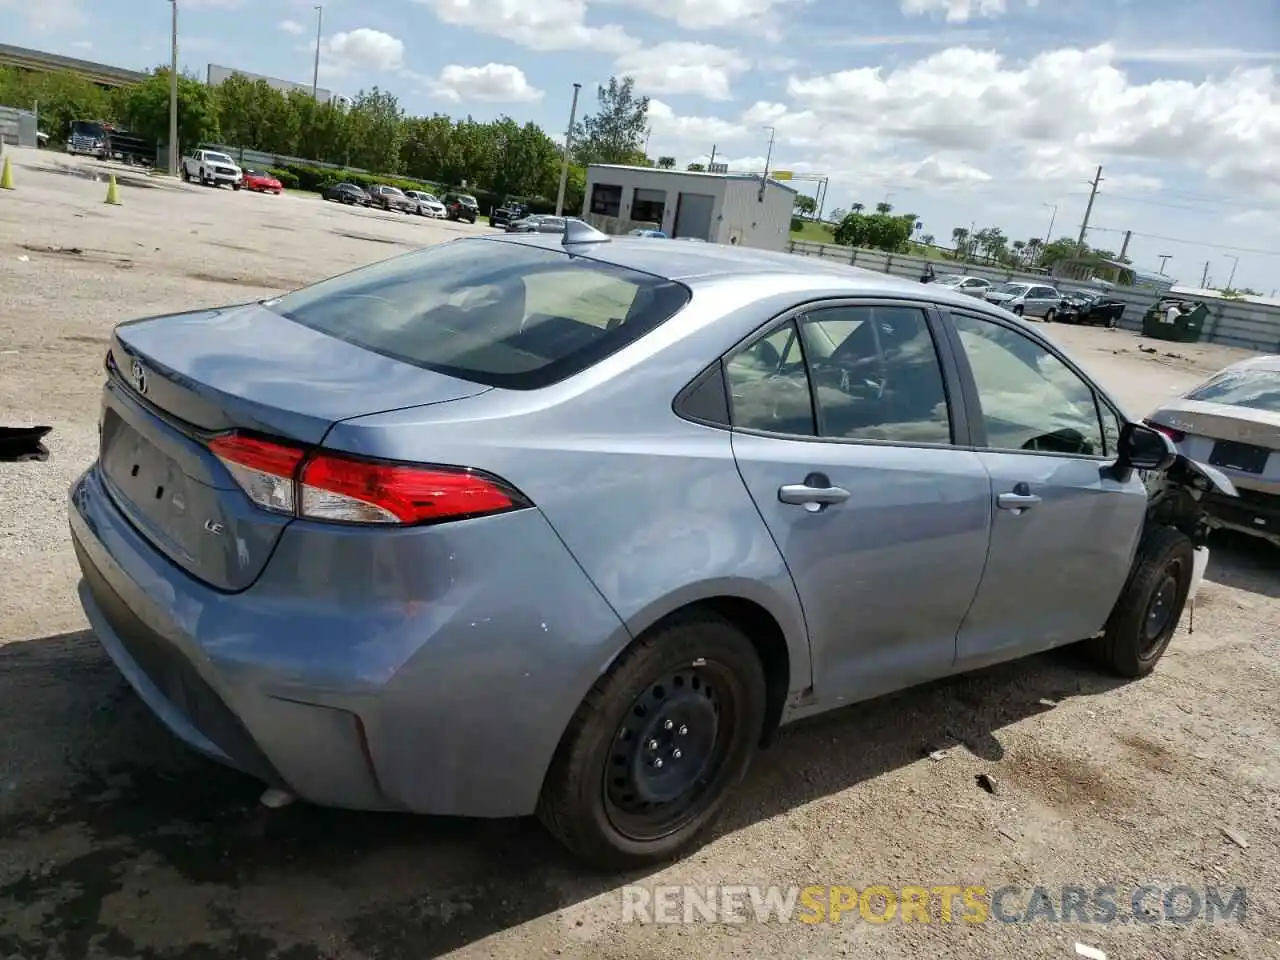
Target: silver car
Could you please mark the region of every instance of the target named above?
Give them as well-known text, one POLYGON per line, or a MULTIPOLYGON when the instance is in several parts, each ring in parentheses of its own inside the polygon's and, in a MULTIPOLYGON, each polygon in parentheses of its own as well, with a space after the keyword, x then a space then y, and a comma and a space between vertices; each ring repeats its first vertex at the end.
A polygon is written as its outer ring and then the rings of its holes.
POLYGON ((1032 318, 1042 318, 1048 322, 1052 322, 1061 308, 1063 296, 1056 288, 1046 285, 1021 282, 1008 282, 994 287, 986 292, 984 300, 1009 310, 1017 315, 1032 318))
POLYGON ((1238 489, 1239 497, 1206 496, 1210 524, 1262 537, 1280 545, 1280 355, 1252 357, 1228 367, 1155 412, 1148 422, 1167 434, 1186 457, 1211 464, 1224 472, 1238 489))
POLYGON ((71 487, 69 512, 87 618, 112 660, 158 717, 193 748, 316 805, 481 817, 537 815, 570 849, 595 864, 624 868, 662 861, 694 845, 779 725, 888 692, 1085 639, 1105 667, 1129 678, 1149 673, 1165 651, 1194 582, 1195 551, 1206 535, 1193 498, 1170 496, 1189 469, 1160 431, 1134 422, 1067 354, 1018 320, 961 294, 842 265, 742 248, 608 237, 572 219, 561 236, 496 234, 431 246, 268 300, 127 322, 115 328, 106 359, 99 458, 71 487))
POLYGON ((421 216, 439 219, 443 219, 447 216, 445 206, 434 195, 421 191, 405 191, 405 195, 417 205, 414 211, 421 216))
POLYGON ((993 284, 987 279, 978 277, 959 275, 948 275, 933 281, 939 287, 954 289, 959 292, 982 299, 992 290, 993 284))

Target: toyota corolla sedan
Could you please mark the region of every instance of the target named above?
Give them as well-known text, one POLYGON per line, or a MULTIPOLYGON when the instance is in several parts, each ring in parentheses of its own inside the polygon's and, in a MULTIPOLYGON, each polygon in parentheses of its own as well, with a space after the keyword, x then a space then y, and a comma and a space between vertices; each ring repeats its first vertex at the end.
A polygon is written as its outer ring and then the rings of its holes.
POLYGON ((1166 650, 1205 553, 1192 498, 1155 495, 1194 473, 1160 432, 1136 422, 1063 351, 1018 319, 964 294, 812 259, 711 244, 674 246, 604 235, 571 219, 562 235, 489 235, 432 246, 263 301, 135 320, 116 327, 106 356, 99 457, 70 490, 70 520, 86 617, 115 664, 157 716, 193 748, 306 802, 349 808, 492 817, 533 814, 586 861, 625 868, 666 860, 694 846, 778 726, 865 698, 1083 640, 1106 668, 1131 678, 1149 673, 1166 650))
POLYGON ((1235 497, 1208 494, 1205 504, 1210 524, 1260 537, 1280 546, 1280 355, 1250 357, 1228 367, 1153 413, 1148 422, 1168 435, 1185 456, 1209 463, 1225 473, 1238 491, 1235 497))

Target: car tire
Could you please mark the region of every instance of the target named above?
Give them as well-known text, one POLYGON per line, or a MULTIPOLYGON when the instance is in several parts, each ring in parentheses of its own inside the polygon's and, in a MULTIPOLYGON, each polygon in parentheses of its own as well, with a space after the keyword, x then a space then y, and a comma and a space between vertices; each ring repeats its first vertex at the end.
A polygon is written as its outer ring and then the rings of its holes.
POLYGON ((627 648, 592 688, 570 721, 546 777, 537 808, 538 818, 555 837, 583 861, 603 870, 625 870, 671 860, 693 846, 715 819, 730 791, 744 777, 761 739, 766 709, 766 681, 760 658, 748 637, 731 622, 712 613, 696 613, 677 617, 656 628, 627 648))
POLYGON ((1193 574, 1194 547, 1190 538, 1174 528, 1161 525, 1145 534, 1140 543, 1130 576, 1107 622, 1102 636, 1089 642, 1089 652, 1100 665, 1118 676, 1135 679, 1149 674, 1164 654, 1175 632, 1185 605, 1193 574))
POLYGON ((1056 315, 1056 309, 1050 308, 1046 313, 1044 317, 1044 322, 1049 323, 1054 322, 1056 315))
POLYGON ((184 182, 190 183, 192 178, 188 169, 184 166, 181 171, 181 177, 184 182))
POLYGON ((1024 308, 1021 306, 1016 306, 1012 308, 1012 312, 1016 315, 1020 317, 1024 315, 1024 308))
POLYGON ((242 185, 233 183, 232 185, 233 191, 238 192, 242 189, 242 185))

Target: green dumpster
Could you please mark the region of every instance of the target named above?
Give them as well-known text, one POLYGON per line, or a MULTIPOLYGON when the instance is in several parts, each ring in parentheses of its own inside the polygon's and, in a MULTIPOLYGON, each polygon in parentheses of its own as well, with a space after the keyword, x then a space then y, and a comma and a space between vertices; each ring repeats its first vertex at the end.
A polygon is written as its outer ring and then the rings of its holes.
POLYGON ((1199 342, 1202 336, 1204 323, 1208 316, 1208 308, 1203 302, 1183 300, 1176 298, 1165 298, 1158 301, 1145 312, 1141 329, 1144 336, 1162 340, 1189 343, 1199 342))

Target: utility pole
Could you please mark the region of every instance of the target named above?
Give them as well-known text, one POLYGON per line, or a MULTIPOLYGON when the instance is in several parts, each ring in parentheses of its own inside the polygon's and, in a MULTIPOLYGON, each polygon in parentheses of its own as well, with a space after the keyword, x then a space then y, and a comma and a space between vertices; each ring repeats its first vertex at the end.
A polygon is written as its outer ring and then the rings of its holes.
POLYGON ((581 83, 574 82, 573 87, 573 93, 570 117, 564 143, 564 151, 562 161, 562 167, 556 205, 556 217, 562 216, 566 189, 570 152, 573 132, 576 116, 576 108, 581 87, 581 83))
POLYGON ((1077 243, 1077 255, 1082 255, 1090 218, 1098 187, 1103 180, 1102 175, 1102 166, 1098 165, 1095 178, 1091 183, 1091 192, 1082 223, 1077 243))
POLYGON ((322 35, 323 5, 316 5, 314 8, 317 13, 317 27, 313 74, 313 100, 318 100, 318 76, 322 35))
POLYGON ((1124 261, 1127 249, 1130 242, 1132 234, 1132 230, 1126 230, 1124 238, 1118 259, 1124 261))
POLYGON ((1224 257, 1233 261, 1233 265, 1226 287, 1228 290, 1233 289, 1234 276, 1238 265, 1238 256, 1228 254, 1224 257))
POLYGON ((647 161, 648 157, 648 151, 651 133, 651 127, 647 127, 645 132, 644 155, 647 161))
POLYGON ((178 11, 177 0, 170 0, 171 6, 171 64, 170 87, 168 169, 170 176, 178 176, 180 151, 178 140, 178 11))
POLYGON ((717 145, 713 143, 713 147, 710 156, 708 164, 708 171, 710 171, 715 162, 715 159, 717 151, 717 145))
POLYGON ((1200 287, 1202 289, 1207 289, 1208 275, 1210 265, 1210 261, 1206 261, 1202 275, 1202 279, 1200 287))
POLYGON ((821 222, 825 206, 825 202, 829 185, 829 177, 824 177, 819 188, 819 201, 817 215, 817 220, 821 222))
POLYGON ((1158 255, 1158 257, 1161 261, 1159 272, 1161 276, 1165 274, 1165 265, 1172 255, 1158 255))
POLYGON ((1051 217, 1046 235, 1044 239, 1044 246, 1050 244, 1053 239, 1052 234, 1058 208, 1057 204, 1043 203, 1041 205, 1051 209, 1051 217))
POLYGON ((761 178, 758 196, 758 201, 763 201, 766 186, 769 173, 772 151, 774 144, 776 133, 774 126, 768 126, 763 129, 770 129, 770 136, 764 169, 761 178))

